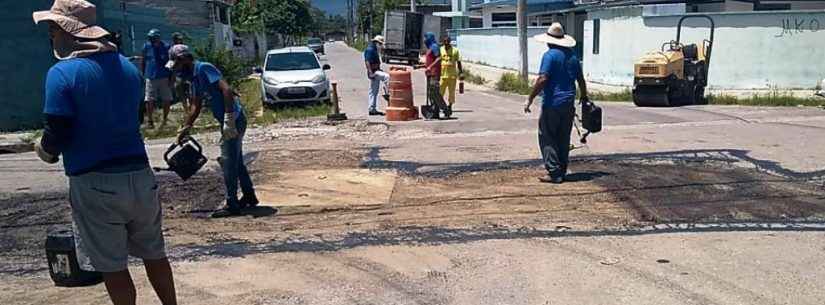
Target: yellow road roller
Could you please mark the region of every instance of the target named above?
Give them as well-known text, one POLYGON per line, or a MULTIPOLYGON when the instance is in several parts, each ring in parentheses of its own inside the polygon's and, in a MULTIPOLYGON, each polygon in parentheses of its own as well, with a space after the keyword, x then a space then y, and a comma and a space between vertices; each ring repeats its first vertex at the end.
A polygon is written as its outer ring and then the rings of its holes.
POLYGON ((634 66, 634 86, 632 92, 635 105, 641 107, 666 107, 699 104, 705 104, 704 92, 707 85, 708 71, 713 46, 715 27, 713 19, 706 15, 689 15, 681 17, 678 22, 676 40, 664 43, 659 51, 649 52, 639 59, 634 66), (708 20, 710 25, 709 39, 704 40, 699 44, 683 44, 681 40, 682 25, 685 20, 695 18, 708 20))

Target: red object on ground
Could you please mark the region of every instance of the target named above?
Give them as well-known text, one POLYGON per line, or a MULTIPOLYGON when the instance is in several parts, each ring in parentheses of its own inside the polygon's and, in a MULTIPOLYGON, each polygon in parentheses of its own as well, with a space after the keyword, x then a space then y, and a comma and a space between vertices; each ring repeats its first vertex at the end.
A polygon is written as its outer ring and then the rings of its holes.
POLYGON ((390 78, 388 86, 390 96, 389 105, 386 109, 386 121, 406 121, 418 119, 418 110, 414 103, 412 87, 412 73, 409 69, 402 67, 392 67, 389 72, 390 78))

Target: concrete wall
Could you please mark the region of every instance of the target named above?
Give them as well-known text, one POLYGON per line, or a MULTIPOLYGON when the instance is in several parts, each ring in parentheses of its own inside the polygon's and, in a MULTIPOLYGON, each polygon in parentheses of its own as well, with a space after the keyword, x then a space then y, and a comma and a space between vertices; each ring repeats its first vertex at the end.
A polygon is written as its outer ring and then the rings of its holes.
MULTIPOLYGON (((512 69, 518 69, 519 65, 519 58, 518 41, 516 32, 516 28, 512 27, 506 28, 469 29, 457 31, 458 35, 457 39, 458 47, 461 53, 463 60, 479 63, 501 68, 512 69)), ((540 58, 547 49, 546 45, 533 40, 531 36, 546 32, 546 28, 542 27, 529 27, 528 32, 528 54, 529 68, 532 73, 536 73, 539 68, 540 58)))
POLYGON ((206 41, 211 38, 216 42, 227 46, 231 46, 232 37, 227 38, 228 27, 216 26, 214 21, 215 17, 210 3, 200 0, 102 0, 105 16, 104 25, 113 32, 120 31, 123 35, 123 42, 122 47, 127 55, 138 55, 146 39, 146 33, 153 28, 161 30, 164 40, 170 41, 172 32, 182 32, 196 41, 206 41), (125 11, 122 3, 126 4, 125 11), (134 37, 134 44, 131 38, 134 37))
MULTIPOLYGON (((812 89, 825 75, 825 49, 822 44, 825 33, 825 11, 786 11, 782 12, 757 12, 711 13, 717 25, 715 46, 709 72, 709 85, 711 89, 751 90, 756 89, 812 89)), ((590 81, 613 85, 632 86, 633 66, 636 59, 647 52, 660 49, 662 43, 674 39, 676 34, 675 26, 680 16, 641 16, 640 9, 636 8, 636 12, 617 12, 613 10, 591 12, 590 19, 600 19, 601 26, 600 41, 600 55, 592 54, 593 20, 586 21, 584 39, 584 64, 586 75, 590 81)), ((706 37, 708 30, 704 23, 686 21, 686 27, 683 31, 683 41, 698 42, 706 37)))

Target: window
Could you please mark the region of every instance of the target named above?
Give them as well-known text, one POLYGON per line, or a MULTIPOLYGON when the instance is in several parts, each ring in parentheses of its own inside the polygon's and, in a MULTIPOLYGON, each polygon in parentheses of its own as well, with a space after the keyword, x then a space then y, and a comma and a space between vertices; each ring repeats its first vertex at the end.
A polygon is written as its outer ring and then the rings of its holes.
POLYGON ((314 52, 296 52, 294 53, 284 53, 270 54, 266 60, 266 64, 265 71, 283 71, 306 70, 320 69, 320 66, 314 52))
POLYGON ((492 13, 492 21, 495 22, 512 22, 516 20, 516 13, 492 13))
POLYGON ((229 12, 228 14, 229 7, 225 5, 217 4, 216 2, 215 6, 215 10, 216 14, 217 22, 228 25, 229 23, 229 12))
POLYGON ((516 27, 516 13, 492 13, 491 16, 492 22, 491 27, 516 27))
POLYGON ((600 19, 594 19, 593 22, 593 42, 592 46, 593 50, 593 54, 599 54, 600 30, 600 19))

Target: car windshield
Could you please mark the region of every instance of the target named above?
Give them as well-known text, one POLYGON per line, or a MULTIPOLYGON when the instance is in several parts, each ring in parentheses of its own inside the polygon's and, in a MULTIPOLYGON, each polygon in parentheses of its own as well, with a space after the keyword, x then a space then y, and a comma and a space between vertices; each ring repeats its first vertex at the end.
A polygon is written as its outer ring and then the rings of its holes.
POLYGON ((280 71, 303 70, 319 69, 320 67, 318 62, 314 54, 307 52, 299 52, 295 53, 290 53, 270 54, 266 61, 266 71, 280 71))
POLYGON ((321 44, 322 42, 323 41, 319 38, 311 38, 309 39, 308 40, 308 44, 321 44))

